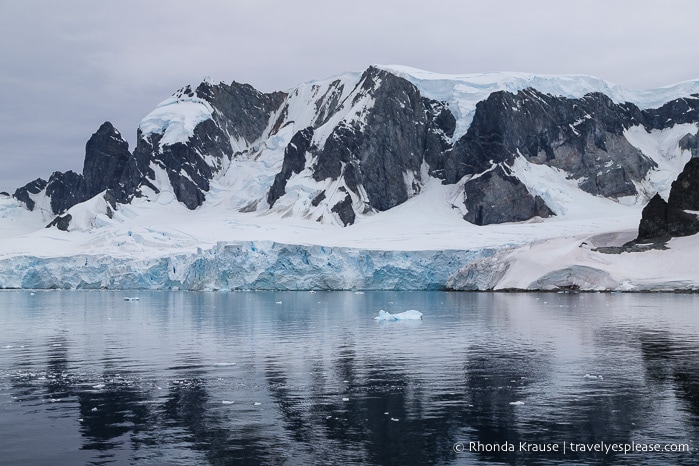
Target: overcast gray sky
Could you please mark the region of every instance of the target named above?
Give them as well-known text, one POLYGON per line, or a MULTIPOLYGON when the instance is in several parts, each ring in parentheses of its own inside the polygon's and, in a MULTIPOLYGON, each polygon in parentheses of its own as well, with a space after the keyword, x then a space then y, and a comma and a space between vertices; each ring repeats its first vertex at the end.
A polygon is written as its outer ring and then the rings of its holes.
POLYGON ((82 170, 85 142, 103 121, 111 120, 133 147, 138 123, 155 105, 183 85, 199 83, 206 75, 217 81, 247 82, 262 91, 285 90, 307 80, 324 78, 346 71, 361 71, 372 64, 400 64, 442 73, 473 73, 495 71, 521 71, 548 74, 590 74, 631 88, 651 88, 699 78, 699 1, 695 0, 481 0, 354 0, 350 1, 270 0, 149 0, 0 0, 0 190, 11 191, 37 177, 47 178, 55 170, 82 170))

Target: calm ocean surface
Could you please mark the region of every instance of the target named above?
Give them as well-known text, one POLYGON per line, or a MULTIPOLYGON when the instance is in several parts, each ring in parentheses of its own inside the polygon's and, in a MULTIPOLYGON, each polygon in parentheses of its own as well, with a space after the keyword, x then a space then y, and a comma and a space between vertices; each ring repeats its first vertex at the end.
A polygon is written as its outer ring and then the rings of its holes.
POLYGON ((136 292, 0 291, 0 465, 214 464, 398 464, 528 465, 547 464, 699 465, 699 294, 515 294, 416 292, 211 292, 136 292), (377 322, 373 319, 381 309, 394 313, 416 308, 425 315, 422 321, 377 322), (669 452, 637 451, 626 454, 610 450, 623 447, 691 450, 669 452))

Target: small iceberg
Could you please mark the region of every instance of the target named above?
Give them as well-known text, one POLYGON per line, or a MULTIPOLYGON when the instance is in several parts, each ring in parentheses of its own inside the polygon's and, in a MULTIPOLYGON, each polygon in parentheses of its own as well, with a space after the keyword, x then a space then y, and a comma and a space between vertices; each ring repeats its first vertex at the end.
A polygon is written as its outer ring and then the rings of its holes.
POLYGON ((410 320, 421 320, 423 314, 416 310, 408 310, 401 313, 392 314, 380 309, 378 316, 374 318, 374 320, 381 321, 387 321, 410 320))
POLYGON ((124 297, 124 301, 139 301, 140 299, 141 298, 135 297, 124 297))
POLYGON ((515 406, 521 406, 525 404, 523 401, 514 401, 509 403, 509 404, 515 406))

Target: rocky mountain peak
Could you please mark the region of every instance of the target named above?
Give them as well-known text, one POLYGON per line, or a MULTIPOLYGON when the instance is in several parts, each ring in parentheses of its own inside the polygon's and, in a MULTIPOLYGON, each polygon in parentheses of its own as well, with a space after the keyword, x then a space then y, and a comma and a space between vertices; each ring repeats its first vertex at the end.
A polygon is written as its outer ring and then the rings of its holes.
POLYGON ((121 135, 108 120, 93 134, 86 144, 84 164, 82 174, 85 180, 84 197, 88 199, 107 189, 116 187, 121 179, 125 168, 131 156, 128 146, 128 142, 123 139, 121 135))

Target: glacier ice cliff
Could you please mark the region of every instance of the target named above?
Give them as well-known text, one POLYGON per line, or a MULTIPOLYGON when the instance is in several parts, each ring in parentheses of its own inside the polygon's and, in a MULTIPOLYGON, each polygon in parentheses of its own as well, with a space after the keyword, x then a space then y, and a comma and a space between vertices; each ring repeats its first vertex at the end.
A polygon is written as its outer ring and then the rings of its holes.
POLYGON ((17 256, 0 260, 0 288, 47 289, 222 290, 444 290, 450 277, 466 264, 495 254, 495 249, 416 251, 386 251, 339 247, 291 245, 272 242, 220 242, 211 249, 156 258, 116 258, 106 255, 77 255, 64 257, 44 258, 29 256, 17 256))

